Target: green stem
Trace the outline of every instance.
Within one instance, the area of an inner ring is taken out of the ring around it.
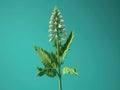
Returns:
[[[62,86],[61,75],[61,66],[59,53],[60,48],[59,45],[59,40],[57,38],[57,55],[58,67],[58,78],[59,90],[62,90]]]
[[[59,86],[59,90],[62,90],[62,83],[61,78],[60,67],[58,69],[59,73],[58,74],[58,80]]]

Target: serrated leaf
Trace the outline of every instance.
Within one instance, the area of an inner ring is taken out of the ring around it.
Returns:
[[[46,69],[47,68],[56,68],[57,64],[56,66],[56,60],[54,59],[56,59],[54,54],[52,53],[50,53],[46,51],[41,48],[40,48],[37,46],[35,46],[35,49],[41,58],[42,60],[42,62]]]
[[[64,67],[62,71],[62,74],[69,74],[78,75],[77,69],[75,68],[68,67]]]
[[[44,70],[40,71],[39,71],[37,75],[38,76],[42,76],[46,73],[45,72]]]
[[[37,76],[43,76],[45,73],[44,69],[37,66],[35,67],[37,68],[39,72],[38,71]]]
[[[55,69],[46,69],[45,72],[46,75],[50,77],[55,77],[57,72],[56,71]]]
[[[41,68],[37,66],[36,67],[38,71],[42,71],[42,68]]]
[[[47,76],[51,77],[55,77],[57,72],[56,69],[50,68],[41,68],[37,66],[35,67],[37,68],[39,72],[38,71],[37,76],[42,76],[46,74]]]
[[[46,74],[47,76],[51,77],[55,77],[56,75],[56,70],[54,69],[43,69],[43,70],[38,72],[37,76],[42,76]]]
[[[60,56],[64,59],[67,53],[70,48],[70,46],[73,40],[74,36],[74,32],[72,31],[69,36],[66,42],[61,49]]]

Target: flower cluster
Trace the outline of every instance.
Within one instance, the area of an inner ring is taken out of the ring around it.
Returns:
[[[61,41],[65,41],[66,39],[66,31],[64,23],[64,19],[63,21],[62,16],[57,7],[55,7],[51,17],[50,20],[49,25],[50,23],[49,27],[49,31],[50,33],[49,38],[50,36],[49,42],[51,42],[57,39],[57,40]]]

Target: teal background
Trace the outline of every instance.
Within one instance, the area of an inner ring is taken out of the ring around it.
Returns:
[[[57,78],[50,78],[46,76],[40,77],[36,77],[37,69],[33,66],[38,65],[42,67],[40,60],[37,54],[34,50],[34,45],[36,44],[45,49],[50,51],[54,50],[52,46],[48,41],[49,39],[48,34],[49,19],[53,10],[54,6],[57,5],[61,12],[65,21],[67,32],[69,34],[71,30],[75,30],[75,38],[71,47],[71,49],[66,58],[64,66],[77,67],[79,72],[79,76],[66,75],[62,77],[63,86],[63,90],[120,90],[120,39],[120,0],[0,0],[0,90],[58,90],[58,83]]]

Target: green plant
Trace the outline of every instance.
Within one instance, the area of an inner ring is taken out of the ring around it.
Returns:
[[[50,39],[49,42],[53,43],[54,49],[55,47],[55,52],[49,52],[41,48],[36,45],[35,44],[35,49],[41,58],[42,62],[44,66],[44,68],[41,68],[37,66],[36,67],[38,70],[39,71],[37,75],[40,76],[46,75],[50,77],[54,77],[56,76],[58,77],[59,85],[59,90],[62,90],[62,86],[61,77],[63,74],[71,74],[78,75],[78,73],[76,69],[77,68],[65,67],[61,70],[61,66],[64,62],[64,60],[68,51],[69,51],[71,43],[72,43],[74,37],[74,33],[72,30],[69,36],[67,38],[66,29],[65,31],[64,19],[63,21],[62,16],[60,12],[57,7],[55,7],[49,23],[50,24],[49,28],[51,29],[49,29],[50,35],[49,34]]]

